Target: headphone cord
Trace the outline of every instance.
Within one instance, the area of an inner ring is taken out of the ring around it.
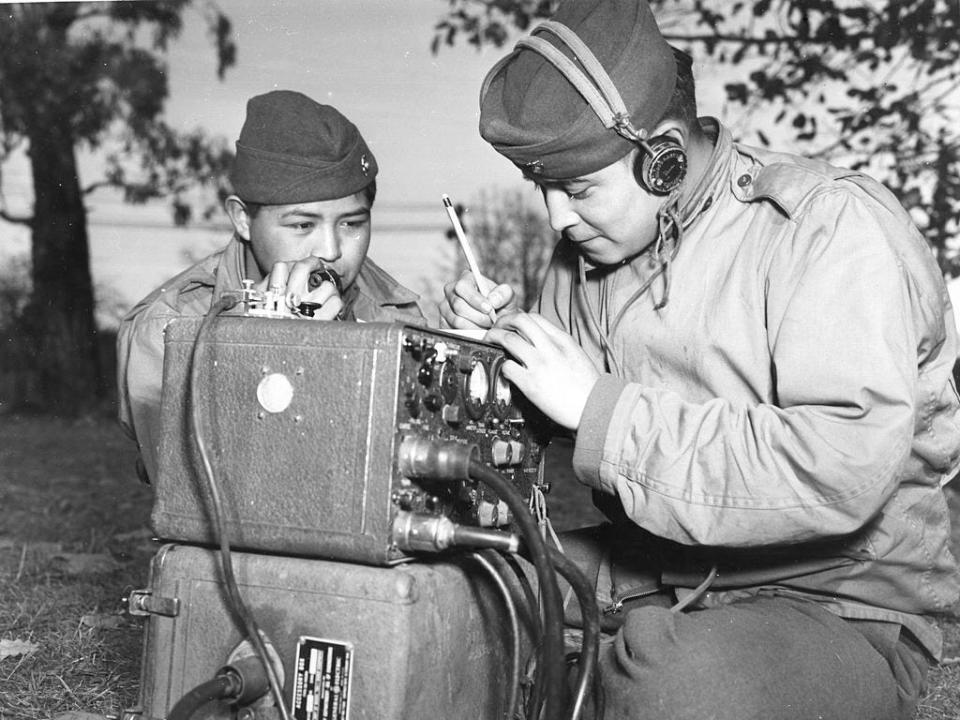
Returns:
[[[586,293],[587,283],[585,262],[582,255],[578,255],[578,293],[592,327],[596,333],[608,367],[617,376],[623,376],[622,368],[611,350],[609,339],[628,309],[647,291],[658,278],[663,277],[663,290],[659,300],[655,300],[654,309],[659,310],[667,304],[671,287],[670,272],[671,263],[678,251],[683,237],[683,225],[679,216],[679,206],[680,192],[678,187],[669,197],[667,201],[658,212],[658,234],[650,251],[652,260],[656,269],[625,302],[610,325],[609,333],[604,331],[595,310]],[[670,248],[664,256],[664,246]]]
[[[654,303],[654,309],[658,310],[664,307],[669,300],[670,284],[670,265],[679,247],[683,234],[683,228],[679,218],[679,189],[673,191],[667,201],[657,214],[658,224],[658,237],[652,252],[652,258],[659,267],[659,271],[652,276],[651,281],[658,275],[662,276],[663,288],[660,300]],[[673,245],[665,258],[662,254],[664,242],[670,236]]]

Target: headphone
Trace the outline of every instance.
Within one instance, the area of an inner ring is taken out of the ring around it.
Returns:
[[[558,22],[549,20],[540,24],[533,32],[544,31],[551,33],[569,48],[583,65],[583,70],[552,44],[532,34],[517,41],[517,48],[525,47],[538,53],[557,68],[582,95],[606,127],[638,146],[640,150],[634,162],[633,173],[638,185],[654,195],[669,195],[679,187],[687,172],[687,156],[681,144],[667,134],[649,138],[646,129],[637,130],[633,125],[625,104],[611,79],[591,50],[570,28]]]
[[[638,155],[634,163],[633,172],[638,183],[652,194],[659,195],[667,195],[673,192],[681,183],[685,177],[687,169],[687,157],[685,151],[678,141],[668,135],[660,135],[645,142],[646,146]]]

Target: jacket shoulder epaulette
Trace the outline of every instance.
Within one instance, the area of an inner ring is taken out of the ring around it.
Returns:
[[[819,189],[827,187],[838,181],[854,177],[863,177],[860,172],[836,167],[825,162],[751,148],[745,153],[753,162],[748,171],[733,178],[733,189],[738,198],[746,202],[766,199],[776,204],[778,208],[790,218],[794,218],[805,202]]]

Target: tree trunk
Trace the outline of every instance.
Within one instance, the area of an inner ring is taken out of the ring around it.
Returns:
[[[47,411],[64,415],[76,415],[92,409],[105,392],[106,384],[101,375],[94,317],[94,297],[90,267],[86,212],[77,173],[73,134],[68,124],[59,118],[38,113],[30,130],[30,154],[35,199],[32,245],[32,271],[33,289],[26,327],[34,353],[34,367],[42,406]]]

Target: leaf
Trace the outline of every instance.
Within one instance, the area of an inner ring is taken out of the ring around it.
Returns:
[[[35,643],[18,639],[14,640],[0,639],[0,660],[10,657],[30,655],[40,647]]]
[[[746,103],[749,97],[749,87],[744,83],[727,83],[725,87],[728,99],[733,102]]]

